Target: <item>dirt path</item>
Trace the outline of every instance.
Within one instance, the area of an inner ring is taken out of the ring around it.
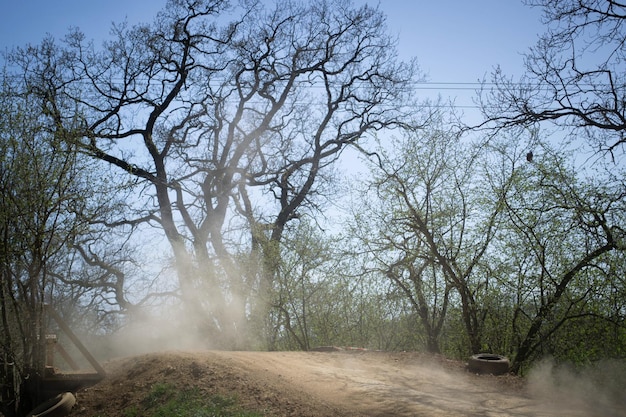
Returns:
[[[382,416],[529,416],[591,416],[594,412],[572,401],[568,407],[564,404],[551,404],[550,399],[539,400],[528,396],[524,389],[502,384],[494,377],[481,377],[462,372],[456,369],[445,369],[440,363],[419,361],[411,356],[380,354],[374,352],[367,354],[282,352],[278,353],[254,352],[229,352],[220,354],[252,372],[266,372],[274,378],[279,378],[330,403],[348,410],[355,410],[355,415]]]
[[[79,394],[79,407],[71,415],[83,416],[104,415],[122,415],[123,408],[134,402],[133,395],[158,381],[171,380],[183,386],[199,386],[205,389],[220,389],[230,393],[234,391],[251,406],[267,410],[268,415],[293,416],[429,416],[517,416],[521,417],[550,416],[626,416],[623,410],[606,407],[600,410],[594,405],[577,398],[558,398],[540,393],[529,394],[520,379],[510,376],[497,377],[471,375],[458,363],[435,357],[417,354],[366,352],[351,353],[341,352],[210,352],[176,352],[165,354],[152,354],[120,362],[112,366],[111,375],[99,385]]]

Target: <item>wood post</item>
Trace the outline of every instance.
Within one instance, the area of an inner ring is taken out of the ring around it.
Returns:
[[[60,315],[56,312],[52,306],[46,304],[45,307],[47,312],[57,323],[60,328],[72,342],[80,352],[91,365],[100,376],[103,377],[107,374],[98,362],[91,354],[81,342],[78,338],[71,330],[68,325],[64,322]],[[71,364],[69,361],[71,367],[73,362],[70,357]],[[65,351],[64,360],[66,354],[69,358],[69,356]]]

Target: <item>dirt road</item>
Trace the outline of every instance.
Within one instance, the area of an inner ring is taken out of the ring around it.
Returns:
[[[286,352],[282,353],[244,352],[220,353],[230,360],[253,373],[263,371],[276,378],[282,378],[290,384],[349,411],[354,410],[356,415],[383,416],[575,416],[606,415],[592,409],[593,405],[582,403],[575,398],[570,398],[569,404],[549,398],[537,398],[521,387],[512,386],[497,377],[479,377],[453,368],[447,369],[438,361],[425,362],[411,355],[370,353],[366,354]],[[617,414],[620,410],[612,410]]]
[[[172,352],[165,354],[152,354],[123,361],[113,365],[111,375],[100,385],[79,393],[79,407],[70,415],[122,415],[123,407],[133,403],[133,394],[158,381],[171,380],[184,386],[216,387],[231,392],[235,391],[253,407],[262,407],[271,415],[298,416],[480,416],[517,416],[521,417],[542,416],[626,416],[624,411],[598,401],[529,389],[520,379],[510,376],[477,376],[466,371],[459,363],[421,354],[365,352],[354,353],[338,352],[233,352],[209,351],[205,352]]]

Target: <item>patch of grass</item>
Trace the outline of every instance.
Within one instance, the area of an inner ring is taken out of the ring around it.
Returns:
[[[139,410],[135,406],[127,408],[124,412],[124,417],[134,417],[139,416],[154,417],[263,417],[261,413],[243,410],[237,403],[236,398],[226,397],[218,395],[207,397],[197,388],[179,390],[171,384],[155,384],[142,402],[144,408],[143,412]]]
[[[157,383],[152,386],[150,391],[146,397],[143,402],[146,408],[150,408],[154,406],[164,402],[168,399],[175,395],[175,388],[173,385],[164,383]]]
[[[135,406],[134,406],[124,410],[124,417],[139,417],[140,414],[138,408]]]

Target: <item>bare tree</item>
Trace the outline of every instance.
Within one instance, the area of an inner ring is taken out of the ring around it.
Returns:
[[[181,296],[204,332],[220,335],[219,339],[234,345],[251,316],[266,317],[271,285],[280,257],[279,242],[288,223],[319,207],[328,191],[327,166],[336,161],[344,148],[365,137],[368,133],[401,123],[416,66],[395,61],[395,40],[386,34],[382,12],[367,6],[356,8],[348,0],[336,0],[302,4],[280,1],[270,10],[257,3],[247,3],[241,11],[220,0],[185,1],[172,0],[152,25],[114,26],[116,36],[99,51],[78,32],[70,33],[64,46],[41,45],[51,51],[45,60],[21,59],[26,76],[51,73],[48,91],[41,91],[47,109],[61,126],[80,114],[83,132],[78,144],[84,152],[119,169],[119,175],[134,178],[136,201],[129,201],[127,224],[146,222],[162,229],[174,254]],[[232,24],[217,25],[230,16],[236,16]],[[265,301],[256,305],[251,298],[260,294]],[[75,106],[59,106],[59,101]]]
[[[480,98],[481,104],[487,120],[484,125],[503,127],[519,125],[530,125],[544,121],[550,121],[562,128],[571,130],[579,138],[583,130],[596,150],[613,153],[624,145],[626,125],[626,74],[623,63],[626,58],[626,4],[610,0],[585,0],[581,1],[565,0],[527,0],[530,6],[543,8],[547,31],[526,55],[526,74],[519,80],[510,79],[499,69],[492,74],[493,89],[485,87]]]

